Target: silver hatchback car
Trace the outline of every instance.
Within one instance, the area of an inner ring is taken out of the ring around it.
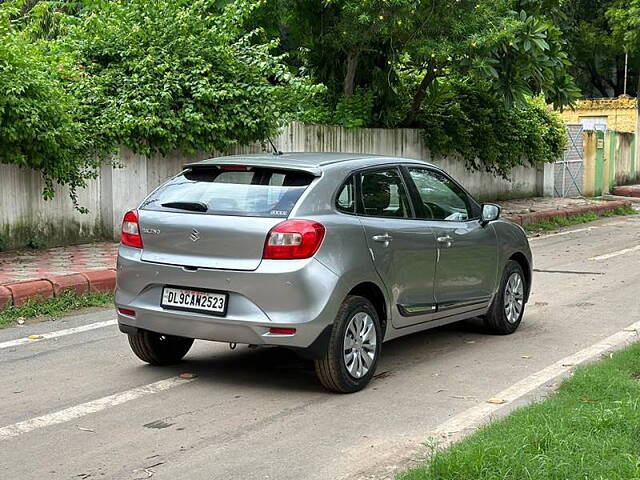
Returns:
[[[532,258],[526,235],[520,227],[499,219],[500,208],[491,204],[480,205],[457,182],[437,167],[418,160],[357,154],[289,153],[277,155],[264,154],[216,158],[186,165],[185,170],[156,189],[137,208],[124,216],[118,260],[116,302],[120,330],[128,335],[131,349],[144,361],[158,366],[177,362],[189,351],[194,339],[291,348],[314,361],[319,381],[329,390],[352,393],[364,387],[374,375],[383,342],[404,335],[480,315],[491,332],[512,334],[520,324],[531,287]]]

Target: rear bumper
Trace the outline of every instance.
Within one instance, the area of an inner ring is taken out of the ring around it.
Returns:
[[[255,271],[242,271],[199,269],[194,271],[177,266],[140,261],[140,250],[122,246],[118,258],[115,306],[135,310],[135,317],[117,313],[121,330],[128,333],[141,329],[184,337],[217,341],[263,345],[276,345],[294,348],[310,348],[328,326],[332,324],[344,296],[337,276],[315,259],[288,261],[264,260]],[[195,289],[204,288],[229,292],[227,316],[221,317],[198,313],[166,309],[160,306],[162,290],[165,285],[177,285]],[[269,327],[287,327],[296,329],[295,335],[275,335],[269,333]]]

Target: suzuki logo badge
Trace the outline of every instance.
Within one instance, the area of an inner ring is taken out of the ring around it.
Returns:
[[[194,228],[192,230],[189,238],[194,242],[198,241],[200,238],[200,234],[198,230]]]

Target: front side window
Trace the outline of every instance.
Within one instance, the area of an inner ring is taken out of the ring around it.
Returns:
[[[382,217],[403,218],[407,218],[411,216],[408,196],[400,174],[396,168],[384,170],[366,171],[360,174],[362,204],[365,215]]]
[[[455,221],[465,221],[471,218],[471,209],[467,195],[454,182],[444,175],[438,172],[427,169],[409,167],[408,171],[417,189],[423,205],[421,218],[428,219]]]
[[[198,167],[184,172],[157,189],[142,205],[141,209],[181,212],[198,212],[206,214],[263,217],[287,217],[304,191],[314,178],[311,174],[299,171],[288,171],[257,167]]]

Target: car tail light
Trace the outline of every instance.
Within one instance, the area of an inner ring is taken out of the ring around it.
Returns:
[[[264,259],[302,259],[311,257],[316,253],[320,246],[325,234],[325,228],[322,224],[308,220],[288,220],[277,224],[269,233],[265,245],[263,256]]]
[[[131,316],[135,316],[135,312],[134,310],[120,307],[118,307],[118,312],[124,315]]]
[[[122,225],[121,238],[121,244],[127,246],[143,249],[143,244],[138,221],[138,215],[136,209],[125,213]]]

